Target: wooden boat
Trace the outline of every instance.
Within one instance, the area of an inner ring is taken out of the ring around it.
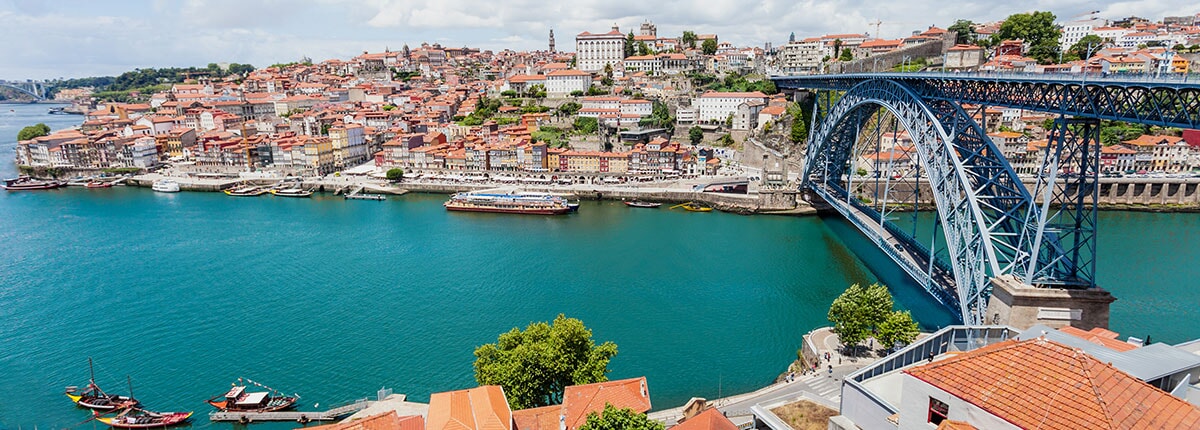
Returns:
[[[135,429],[161,428],[184,423],[190,418],[193,412],[154,412],[130,406],[114,417],[101,417],[97,411],[95,419],[114,428]]]
[[[106,411],[112,411],[120,408],[136,406],[140,403],[132,396],[132,388],[129,396],[124,396],[106,393],[95,384],[92,359],[89,356],[89,383],[86,388],[80,392],[76,387],[72,386],[66,388],[66,395],[70,398],[72,402],[79,406],[95,410]]]
[[[235,196],[259,196],[268,192],[268,189],[255,186],[251,186],[242,186],[229,189],[223,191],[226,195]]]
[[[313,191],[306,190],[299,188],[287,188],[285,189],[279,189],[271,190],[271,193],[276,196],[285,197],[299,197],[301,198],[310,197],[313,195]]]
[[[90,181],[85,184],[85,188],[109,188],[113,186],[112,182]]]
[[[276,390],[245,378],[239,378],[237,383],[233,383],[229,391],[222,395],[217,396],[205,401],[220,411],[243,412],[271,412],[288,410],[294,407],[299,398],[299,395],[286,396],[281,394]],[[269,390],[269,392],[246,392],[247,383]]]
[[[673,206],[669,209],[682,208],[688,211],[697,212],[711,212],[713,209],[709,207],[702,206],[694,202],[685,203]]]
[[[27,176],[21,176],[17,178],[4,180],[3,189],[10,191],[45,190],[59,188],[65,186],[66,182],[52,181],[47,181],[35,180]]]
[[[632,200],[628,201],[622,201],[626,206],[638,208],[656,208],[661,206],[661,203],[651,202],[647,202],[636,200]]]

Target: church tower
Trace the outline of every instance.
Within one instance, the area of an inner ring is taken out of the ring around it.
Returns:
[[[550,29],[549,34],[549,52],[551,53],[555,53],[555,39],[553,31],[553,29]]]

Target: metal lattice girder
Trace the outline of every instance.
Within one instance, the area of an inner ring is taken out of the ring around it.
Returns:
[[[1122,121],[1168,127],[1200,128],[1200,82],[1122,80],[1120,76],[1098,79],[1095,75],[1069,79],[1034,75],[986,75],[946,73],[891,73],[887,74],[857,74],[801,76],[772,78],[778,87],[832,90],[847,90],[866,80],[883,78],[900,82],[916,91],[922,98],[943,100],[958,104],[971,103],[1017,108],[1075,116]]]
[[[910,89],[895,82],[881,79],[862,82],[849,90],[826,112],[809,143],[804,179],[806,186],[812,189],[830,188],[830,183],[840,186],[849,158],[859,130],[880,106],[892,112],[914,140],[917,157],[928,176],[942,225],[959,305],[958,312],[966,323],[982,323],[992,277],[1012,270],[1024,255],[1020,247],[1027,211],[1032,210],[1032,200],[998,150],[964,111],[955,104],[944,102],[927,103]]]

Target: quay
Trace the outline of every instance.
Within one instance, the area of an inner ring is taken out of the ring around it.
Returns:
[[[373,402],[365,398],[354,402],[324,411],[291,411],[269,412],[237,412],[217,411],[209,413],[209,420],[216,422],[240,422],[244,423],[268,421],[291,421],[303,423],[313,421],[333,421],[368,408]]]

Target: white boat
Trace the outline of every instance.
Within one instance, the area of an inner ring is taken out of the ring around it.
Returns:
[[[152,185],[152,190],[159,192],[171,193],[180,192],[180,185],[173,180],[169,179],[162,179],[155,181]]]

